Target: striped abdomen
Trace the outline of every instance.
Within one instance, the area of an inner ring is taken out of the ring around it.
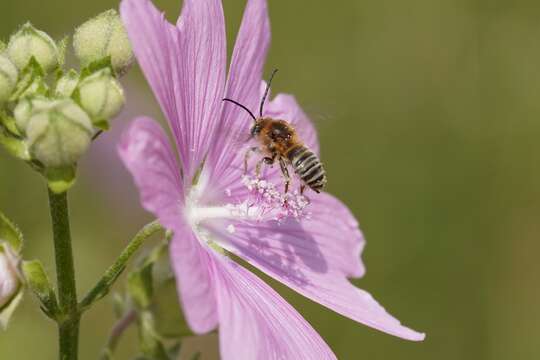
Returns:
[[[310,150],[304,146],[295,146],[286,154],[295,172],[307,186],[316,192],[319,193],[326,184],[327,180],[324,168],[318,157]]]

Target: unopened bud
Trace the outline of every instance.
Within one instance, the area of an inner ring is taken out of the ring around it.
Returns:
[[[74,70],[70,70],[70,71],[61,77],[57,82],[55,92],[55,96],[60,97],[70,97],[77,86],[79,79],[79,75]]]
[[[109,10],[89,20],[80,26],[76,31],[74,35],[73,44],[76,54],[80,61],[82,66],[86,66],[93,62],[97,61],[110,56],[112,65],[115,72],[121,75],[125,73],[129,68],[133,61],[133,55],[130,42],[122,22],[118,14],[115,10]]]
[[[79,85],[80,102],[82,107],[91,117],[95,121],[99,121],[111,119],[119,113],[123,106],[125,101],[124,93],[122,88],[118,81],[111,75],[111,70],[107,68],[99,71],[83,80]]]
[[[90,144],[93,129],[91,121],[87,114],[71,99],[64,99],[60,100],[52,100],[53,104],[45,110],[34,113],[29,120],[26,129],[27,139],[30,151],[33,156],[47,167],[56,168],[67,166],[74,164],[87,149]]]
[[[15,253],[7,243],[3,242],[0,245],[0,309],[1,309],[12,300],[19,291],[21,286],[20,278],[18,270],[18,265],[19,259]]]
[[[17,69],[10,59],[0,53],[0,104],[1,104],[8,100],[16,85],[18,76],[18,72]]]
[[[42,31],[35,29],[29,22],[21,27],[22,28],[11,37],[7,47],[7,54],[20,71],[27,66],[32,56],[36,59],[45,72],[49,72],[58,66],[59,54],[57,46],[53,39],[49,35]]]
[[[55,102],[43,97],[27,97],[20,100],[14,110],[15,123],[18,129],[23,133],[25,133],[28,122],[33,114],[38,112],[47,110],[55,106]]]

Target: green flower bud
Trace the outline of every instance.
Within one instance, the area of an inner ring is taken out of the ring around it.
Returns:
[[[6,50],[7,54],[20,71],[24,69],[28,64],[32,56],[37,60],[45,72],[49,72],[57,67],[59,60],[59,54],[57,46],[53,39],[44,32],[36,29],[29,23],[21,26],[21,29],[11,37]]]
[[[123,89],[119,83],[111,74],[110,69],[106,68],[101,70],[86,78],[79,84],[79,89],[80,103],[82,107],[91,117],[95,121],[100,121],[110,119],[117,115],[123,107],[125,100]]]
[[[47,167],[56,168],[67,166],[74,164],[87,149],[90,144],[93,130],[91,121],[87,114],[71,99],[64,99],[60,100],[51,100],[52,104],[46,109],[42,111],[36,112],[30,117],[26,128],[27,140],[31,154]]]
[[[18,76],[18,71],[14,64],[12,63],[10,59],[0,53],[0,105],[8,100],[16,85]]]
[[[133,61],[133,55],[130,43],[126,32],[118,13],[114,10],[109,10],[89,20],[83,24],[76,30],[73,40],[73,44],[77,56],[83,67],[91,63],[110,56],[112,65],[115,72],[121,75],[125,73],[129,68]]]
[[[19,276],[18,265],[20,260],[13,249],[5,242],[0,242],[0,310],[14,298],[18,293],[21,287],[20,274]]]
[[[55,102],[43,97],[27,97],[20,100],[14,110],[15,123],[17,127],[21,133],[26,133],[26,129],[28,122],[33,114],[38,112],[47,110],[55,106]]]
[[[73,70],[71,70],[59,79],[56,85],[55,96],[60,97],[70,97],[77,86],[79,81],[79,75]]]
[[[24,69],[33,56],[45,72],[49,72],[58,66],[58,48],[52,38],[44,32],[36,29],[29,23],[27,23],[9,39],[9,41],[6,52],[10,59],[20,70]]]

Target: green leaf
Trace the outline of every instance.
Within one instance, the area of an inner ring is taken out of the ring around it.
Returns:
[[[24,261],[22,265],[22,270],[27,283],[29,287],[39,299],[42,305],[42,309],[50,318],[55,319],[59,311],[57,300],[49,279],[40,261],[36,260]]]
[[[144,265],[143,267],[129,274],[128,279],[127,290],[137,306],[142,309],[148,308],[151,304],[153,293],[153,283],[152,270],[153,264],[149,263]]]
[[[0,52],[3,52],[6,48],[6,44],[2,41],[0,39]]]
[[[62,193],[66,191],[73,186],[76,180],[76,165],[59,168],[47,168],[45,171],[45,176],[48,182],[48,185],[52,192],[58,194]]]
[[[144,312],[139,313],[139,334],[141,350],[143,354],[149,357],[154,360],[169,360],[167,352],[158,334],[155,329],[154,325],[154,321],[153,317],[151,313],[147,311],[142,311]]]
[[[151,307],[150,309],[154,315],[157,331],[162,336],[169,339],[179,339],[188,336],[194,335],[187,323],[182,310],[177,293],[176,282],[170,265],[169,256],[160,256],[154,263],[154,295]],[[167,254],[167,245],[165,242],[158,250],[163,254]]]
[[[21,249],[23,244],[23,236],[21,232],[15,224],[11,221],[0,211],[0,242],[4,241],[8,242],[13,249],[18,253]]]
[[[11,302],[0,311],[0,327],[5,330],[7,327],[10,320],[13,315],[14,312],[20,303],[23,297],[23,291],[19,291],[19,292],[11,301]]]
[[[154,294],[155,270],[154,266],[167,252],[167,245],[163,243],[154,248],[149,254],[142,259],[140,265],[133,272],[128,275],[128,285],[127,290],[139,308],[144,309],[148,308],[151,304],[153,300]]]
[[[180,339],[185,337],[194,335],[189,327],[185,318],[180,304],[178,299],[178,295],[176,285],[174,278],[170,278],[169,280],[156,287],[155,294],[151,308],[150,308],[155,318],[156,329],[159,334],[168,339]]]

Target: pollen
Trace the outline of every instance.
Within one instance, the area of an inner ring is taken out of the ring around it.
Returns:
[[[236,231],[236,229],[234,225],[233,224],[229,224],[226,229],[230,234],[234,234]]]
[[[281,222],[288,218],[293,218],[298,220],[309,217],[309,213],[307,210],[309,203],[309,199],[297,191],[283,193],[277,190],[275,185],[267,180],[255,178],[246,175],[242,177],[242,182],[250,192],[251,197],[250,200],[251,207],[257,207],[261,216],[266,219],[269,217]]]

